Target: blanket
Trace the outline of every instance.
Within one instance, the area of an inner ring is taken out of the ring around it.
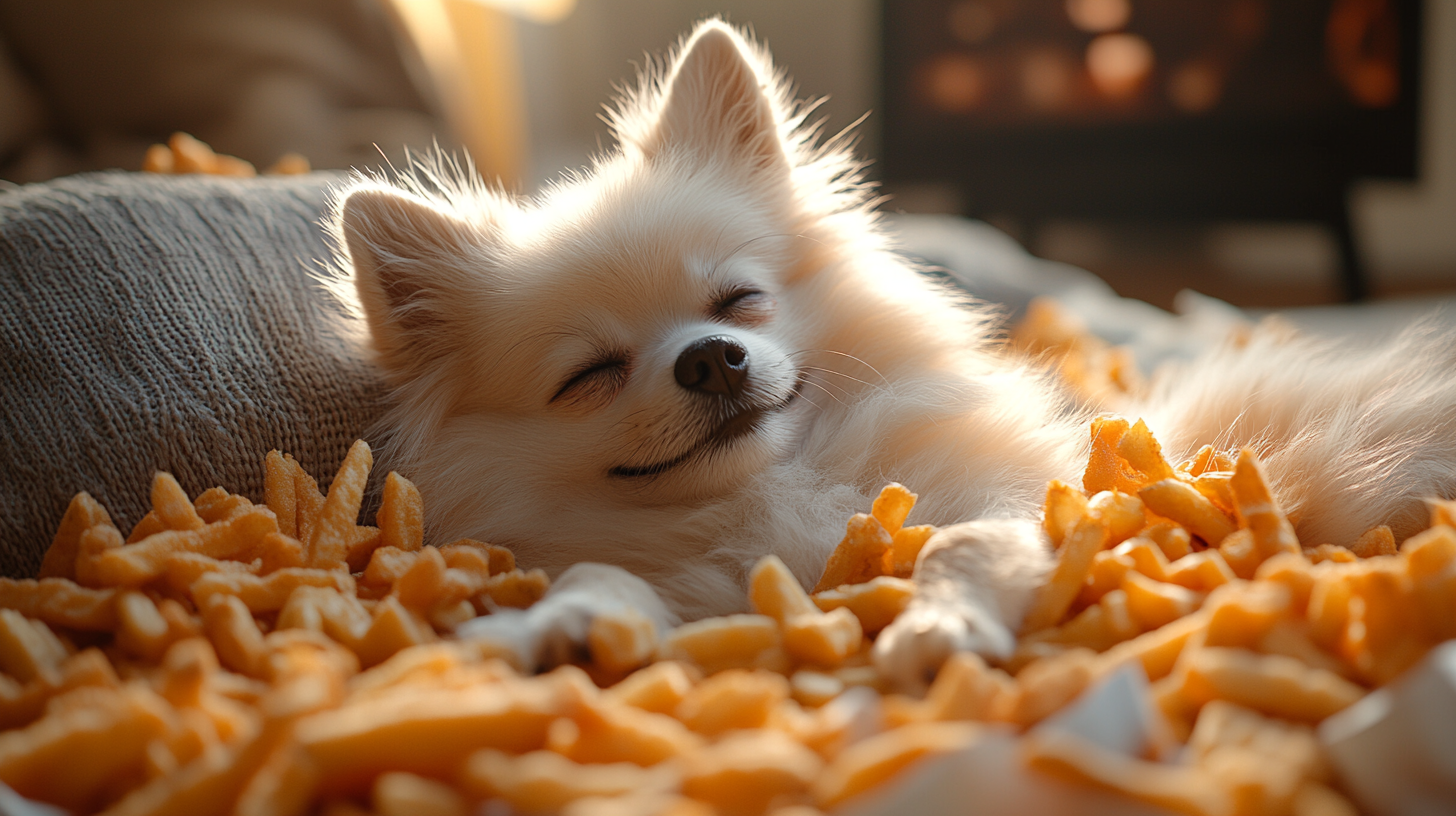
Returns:
[[[168,177],[114,172],[73,176],[45,184],[0,188],[0,575],[33,576],[72,495],[89,491],[126,531],[147,512],[150,482],[158,469],[171,472],[192,496],[215,485],[262,499],[262,455],[273,448],[292,453],[310,473],[334,473],[352,441],[363,437],[380,412],[386,388],[335,304],[315,278],[330,249],[319,223],[334,174],[245,181],[197,176]]]

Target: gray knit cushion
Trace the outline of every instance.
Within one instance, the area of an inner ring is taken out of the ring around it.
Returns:
[[[384,385],[335,317],[335,307],[312,276],[330,252],[319,222],[334,175],[320,174],[291,178],[242,180],[118,173],[84,175],[0,191],[0,572],[8,576],[33,576],[71,496],[89,491],[125,531],[145,514],[154,471],[169,470],[192,496],[217,484],[260,500],[263,455],[273,447],[291,453],[325,484],[350,446],[377,418]]]

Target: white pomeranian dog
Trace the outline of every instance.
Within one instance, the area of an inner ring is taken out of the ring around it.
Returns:
[[[1052,556],[1037,516],[1049,479],[1078,480],[1087,453],[1089,408],[1068,404],[1048,377],[1003,353],[994,337],[992,312],[937,284],[897,253],[844,139],[816,143],[816,131],[763,50],[721,21],[707,21],[646,75],[610,116],[618,147],[535,197],[519,201],[465,178],[423,170],[399,185],[360,179],[337,197],[339,265],[355,293],[378,360],[395,387],[383,457],[422,489],[433,540],[474,537],[510,546],[523,563],[558,577],[550,595],[529,612],[486,616],[463,630],[512,640],[527,665],[558,662],[583,642],[591,615],[628,604],[662,624],[743,610],[747,571],[763,555],[777,554],[806,587],[817,580],[849,517],[893,479],[920,494],[912,521],[945,526],[924,548],[915,569],[916,599],[874,646],[880,670],[908,685],[923,682],[954,649],[1004,656]],[[1415,329],[1381,349],[1338,347],[1270,332],[1160,378],[1146,402],[1123,411],[1146,419],[1174,461],[1208,442],[1224,449],[1255,446],[1304,543],[1348,543],[1370,526],[1389,523],[1401,539],[1424,521],[1423,496],[1451,496],[1456,482],[1456,344],[1449,335]]]

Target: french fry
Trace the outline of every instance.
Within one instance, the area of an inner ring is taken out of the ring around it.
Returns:
[[[484,591],[496,606],[514,608],[527,608],[543,597],[550,586],[549,578],[543,570],[535,569],[524,571],[514,569],[507,572],[493,574],[486,583]]]
[[[750,572],[748,593],[750,605],[756,613],[769,616],[782,625],[792,618],[802,615],[819,614],[818,610],[781,559],[772,554],[760,559]]]
[[[380,816],[466,816],[467,806],[464,797],[450,786],[441,782],[411,773],[401,772],[391,772],[380,775],[375,781],[372,793],[373,811]]]
[[[1134,571],[1124,577],[1122,589],[1127,595],[1129,611],[1142,631],[1157,629],[1191,613],[1201,605],[1203,597],[1178,585],[1156,581]]]
[[[835,757],[813,783],[811,790],[816,804],[823,809],[833,808],[879,785],[922,758],[963,749],[974,743],[983,733],[976,724],[963,722],[932,722],[912,724],[864,739],[847,747]]]
[[[265,507],[224,521],[192,530],[170,530],[158,533],[132,545],[106,549],[91,556],[89,571],[92,582],[104,586],[138,587],[163,575],[170,557],[178,553],[193,552],[220,559],[225,558],[248,560],[256,556],[264,536],[277,531],[276,520]]]
[[[1140,483],[1147,484],[1177,477],[1174,470],[1163,457],[1161,448],[1143,420],[1139,419],[1118,439],[1117,448],[1119,457],[1140,475]]]
[[[1137,565],[1129,555],[1105,549],[1094,556],[1085,581],[1079,593],[1076,603],[1083,606],[1091,606],[1096,604],[1109,592],[1121,587],[1124,576]]]
[[[1052,657],[1033,662],[1017,675],[1017,691],[1009,714],[1012,721],[1023,726],[1030,726],[1040,721],[1082,693],[1098,675],[1098,663],[1095,653],[1088,649],[1077,648]]]
[[[862,583],[882,574],[886,553],[892,551],[893,541],[888,531],[873,516],[866,514],[855,514],[848,523],[846,536],[830,556],[823,573],[813,592],[820,592],[847,584]]]
[[[1284,586],[1271,582],[1260,582],[1228,585],[1214,592],[1207,603],[1210,615],[1206,646],[1223,646],[1250,647],[1278,622],[1289,619],[1295,612],[1292,605],[1292,593]]]
[[[24,684],[37,679],[52,685],[60,684],[60,665],[69,656],[66,648],[44,622],[30,620],[12,609],[0,609],[0,670]]]
[[[356,524],[373,456],[368,444],[359,439],[351,447],[329,488],[327,497],[318,517],[317,525],[305,541],[308,546],[308,564],[317,568],[331,569],[345,561],[348,550],[350,531]]]
[[[691,622],[675,628],[664,636],[658,651],[659,659],[682,660],[698,667],[708,674],[731,668],[751,668],[759,665],[781,646],[781,636],[776,621],[769,616],[739,614]]]
[[[213,597],[221,595],[235,596],[253,613],[275,612],[282,608],[291,594],[299,587],[307,586],[332,588],[347,594],[355,594],[355,582],[347,572],[307,568],[285,568],[264,576],[255,575],[245,572],[216,571],[204,574],[191,584],[190,592],[195,605],[200,609],[205,609]]]
[[[1204,445],[1187,461],[1179,465],[1176,469],[1192,478],[1196,478],[1209,471],[1231,471],[1234,463],[1224,453],[1217,451],[1210,445]]]
[[[845,685],[840,679],[830,674],[808,669],[800,669],[789,676],[790,691],[792,698],[803,706],[816,707],[826,704],[844,691]]]
[[[152,511],[167,530],[196,530],[206,525],[198,515],[191,501],[173,476],[165,472],[158,472],[154,477],[151,492]]]
[[[587,643],[594,663],[613,674],[624,674],[649,663],[657,649],[657,630],[655,624],[644,615],[630,608],[613,614],[600,614],[593,619],[589,627]]]
[[[8,677],[0,681],[0,731],[28,725],[41,716],[48,702],[57,695],[85,686],[117,687],[120,682],[109,660],[95,648],[82,651],[68,657],[59,664],[57,680],[48,681],[43,673],[31,682],[22,685]]]
[[[1048,581],[1037,594],[1022,623],[1021,632],[1028,633],[1050,627],[1060,620],[1080,591],[1096,553],[1102,550],[1108,534],[1102,522],[1089,518],[1075,528],[1062,547],[1057,565]]]
[[[1088,465],[1083,477],[1083,487],[1090,494],[1116,489],[1126,492],[1137,492],[1137,474],[1131,471],[1118,453],[1119,442],[1129,429],[1128,420],[1118,417],[1100,417],[1092,421],[1091,428],[1092,441]]]
[[[872,504],[871,514],[881,525],[891,537],[900,531],[918,496],[907,489],[901,484],[892,482],[884,487]]]
[[[647,788],[668,788],[676,775],[672,770],[649,770],[627,763],[614,763],[602,765],[582,765],[550,751],[535,751],[514,757],[500,750],[486,749],[471,754],[464,764],[458,780],[462,788],[476,798],[496,798],[504,801],[518,813],[556,813],[573,801],[592,796],[618,796]]]
[[[1240,524],[1251,531],[1260,562],[1276,554],[1285,552],[1300,553],[1302,549],[1293,528],[1271,493],[1262,467],[1252,450],[1244,449],[1240,453],[1229,483]]]
[[[1217,546],[1217,550],[1222,556],[1224,561],[1238,578],[1247,580],[1253,578],[1264,558],[1252,531],[1248,529],[1239,529],[1229,534]]]
[[[1330,672],[1307,666],[1298,660],[1280,655],[1260,655],[1245,650],[1217,647],[1205,647],[1197,650],[1189,662],[1185,691],[1194,702],[1222,699],[1274,716],[1297,721],[1316,722],[1351,705],[1366,693],[1363,688]]]
[[[1054,547],[1059,549],[1067,536],[1088,511],[1088,499],[1083,493],[1071,486],[1058,480],[1052,480],[1048,486],[1044,509],[1043,521],[1048,536]]]
[[[1188,555],[1170,564],[1167,570],[1167,581],[1195,591],[1209,592],[1237,578],[1218,550],[1206,550]]]
[[[175,717],[164,700],[143,686],[134,684],[119,688],[81,688],[55,699],[51,714],[26,727],[0,734],[0,780],[22,796],[60,806],[75,811],[93,811],[105,802],[103,798],[124,780],[140,773],[146,744],[175,726]]]
[[[1165,479],[1142,488],[1136,492],[1147,508],[1158,515],[1176,522],[1211,546],[1215,546],[1236,529],[1229,518],[1194,487],[1177,479]]]
[[[295,462],[292,469],[294,477],[294,502],[297,532],[295,536],[307,546],[312,554],[312,545],[326,500],[325,496],[320,491],[317,481]]]
[[[807,796],[809,789],[824,768],[824,761],[808,748],[775,730],[762,730],[733,734],[686,757],[682,788],[686,796],[706,802],[723,814],[761,814],[776,798],[790,801]]]
[[[105,510],[88,494],[83,492],[75,495],[69,505],[49,548],[44,556],[38,575],[39,579],[56,578],[75,579],[75,565],[82,534],[93,527],[101,525],[110,526],[112,522]]]
[[[292,457],[286,457],[277,450],[271,450],[264,459],[264,501],[277,520],[280,533],[292,537],[298,537],[297,498],[295,490],[295,482],[299,467]]]
[[[926,695],[926,714],[930,719],[947,721],[962,720],[981,721],[991,719],[998,713],[998,706],[1012,691],[1016,682],[1005,672],[988,666],[980,656],[970,652],[953,654],[941,668]]]
[[[50,625],[85,631],[104,631],[114,629],[116,625],[115,605],[116,590],[83,587],[65,578],[52,577],[39,580],[0,578],[0,607],[14,610],[27,617],[43,621]]]
[[[918,525],[909,527],[902,527],[893,534],[891,548],[887,553],[889,563],[886,574],[901,578],[908,578],[912,575],[920,553],[930,538],[938,529],[932,525]]]
[[[1142,501],[1135,495],[1113,490],[1096,494],[1089,500],[1088,511],[1091,516],[1099,520],[1108,528],[1108,538],[1105,546],[1114,546],[1138,533],[1145,525],[1145,513]]]
[[[1397,567],[1364,569],[1351,577],[1351,588],[1354,598],[1350,606],[1349,620],[1340,642],[1340,653],[1362,678],[1374,685],[1384,685],[1413,665],[1432,647],[1433,643],[1422,629],[1409,576]]]
[[[1398,552],[1393,533],[1390,527],[1385,525],[1380,525],[1371,528],[1361,535],[1350,547],[1351,551],[1360,558],[1369,558],[1382,555],[1394,555]]]
[[[376,696],[367,702],[319,712],[298,722],[297,739],[319,768],[319,786],[323,792],[362,791],[377,774],[391,770],[431,775],[484,747],[520,753],[544,748],[549,723],[563,713],[561,696],[555,685],[534,685],[512,682],[480,688],[442,689],[423,696],[403,687],[396,693]]]
[[[613,697],[604,697],[599,700],[585,701],[577,708],[573,717],[559,719],[552,723],[547,739],[548,748],[576,762],[587,763],[610,763],[625,762],[644,767],[654,766],[684,756],[707,742],[674,717],[630,706]]]
[[[1141,532],[1142,536],[1152,540],[1163,552],[1167,561],[1174,562],[1192,553],[1192,546],[1191,537],[1187,530],[1178,525],[1166,522],[1161,522],[1150,526]]]
[[[708,678],[689,691],[674,713],[676,717],[695,732],[710,736],[719,735],[729,730],[763,727],[774,709],[789,696],[788,682],[782,675],[773,672],[760,670],[729,669]]]
[[[661,661],[636,672],[604,692],[604,697],[645,711],[665,714],[674,711],[693,686],[694,681],[684,664],[672,661]]]
[[[859,620],[864,634],[873,635],[885,627],[906,608],[915,595],[915,585],[908,580],[889,576],[880,576],[864,583],[846,585],[814,594],[811,599],[821,611],[830,612],[839,608],[848,608]]]
[[[1136,537],[1124,541],[1116,546],[1111,552],[1127,557],[1133,564],[1135,570],[1154,581],[1167,582],[1170,565],[1162,550],[1148,538]]]
[[[1022,757],[1029,767],[1056,777],[1119,792],[1156,806],[1197,816],[1230,813],[1227,795],[1211,777],[1190,766],[1168,765],[1136,759],[1104,748],[1068,731],[1058,729],[1034,732],[1028,736],[1022,746]]]
[[[864,635],[859,619],[847,609],[837,609],[827,612],[820,611],[779,558],[770,555],[761,558],[750,573],[749,599],[754,609],[777,620],[781,627],[784,648],[793,658],[829,667],[836,666],[859,648]]]
[[[1105,667],[1114,667],[1134,659],[1141,663],[1149,680],[1157,681],[1169,675],[1186,646],[1195,639],[1205,638],[1208,625],[1208,615],[1201,612],[1191,614],[1158,628],[1119,643],[1104,652],[1100,660]]]
[[[146,172],[170,174],[175,172],[173,155],[169,147],[162,144],[153,144],[148,147],[143,159],[142,170]]]
[[[386,478],[382,502],[377,518],[377,523],[382,533],[382,546],[393,547],[403,551],[418,551],[423,543],[423,503],[417,487],[411,482],[392,470]]]
[[[229,669],[253,677],[260,677],[264,674],[266,656],[263,635],[248,608],[241,599],[233,595],[222,594],[209,599],[208,603],[201,606],[205,630],[215,647],[220,662]]]

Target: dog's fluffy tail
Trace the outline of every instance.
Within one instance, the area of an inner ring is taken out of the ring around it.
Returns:
[[[1224,449],[1253,448],[1263,460],[1276,494],[1306,547],[1323,543],[1348,544],[1371,526],[1390,524],[1399,541],[1424,527],[1427,519],[1423,498],[1456,496],[1456,375],[1456,333],[1431,320],[1416,324],[1378,347],[1351,341],[1333,342],[1299,335],[1279,324],[1262,325],[1243,343],[1231,344],[1197,363],[1161,375],[1143,413],[1171,456],[1186,456],[1205,443]]]

